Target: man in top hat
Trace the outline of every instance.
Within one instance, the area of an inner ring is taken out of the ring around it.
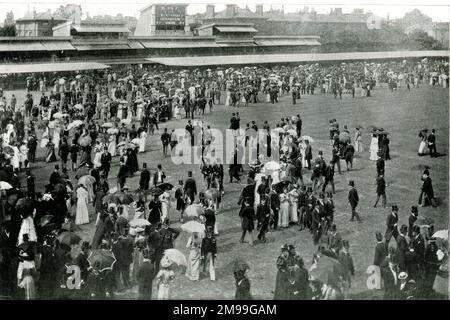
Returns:
[[[180,213],[180,221],[183,222],[183,214],[184,210],[188,204],[189,200],[188,201],[184,192],[184,186],[183,188],[184,183],[183,180],[179,180],[179,187],[176,189],[175,194],[175,198],[177,202],[176,205],[176,211],[177,209]]]
[[[408,264],[407,266],[408,272],[412,278],[416,280],[421,285],[422,276],[421,276],[424,270],[425,254],[425,241],[420,232],[420,227],[416,225],[412,228],[412,236],[410,239],[409,254],[410,252],[410,259],[407,260]]]
[[[385,241],[383,241],[383,237],[381,233],[382,232],[376,232],[375,237],[376,235],[377,244],[375,248],[374,260],[373,265],[375,265],[379,267],[381,267],[385,259],[388,254],[387,249],[387,245]]]
[[[112,156],[107,147],[104,147],[104,151],[101,156],[100,163],[101,163],[101,167],[100,169],[103,173],[107,180],[111,166]]]
[[[188,179],[186,179],[184,187],[184,191],[187,196],[189,197],[190,201],[190,203],[194,203],[195,199],[196,194],[197,196],[197,191],[196,182],[193,178],[192,175],[192,171],[188,171]]]
[[[328,237],[327,244],[329,249],[335,253],[338,257],[340,250],[341,250],[343,245],[343,241],[341,235],[337,232],[337,228],[335,224],[333,224],[330,229],[330,233]]]
[[[89,254],[90,246],[89,242],[85,241],[84,240],[81,247],[81,251],[77,256],[75,260],[75,264],[80,268],[81,273],[80,273],[82,282],[83,280],[85,283],[87,279],[89,274],[90,265],[88,259],[87,261]]]
[[[167,156],[168,146],[170,142],[170,135],[167,130],[167,128],[164,128],[164,132],[161,134],[161,138],[163,149],[163,156],[165,157]]]
[[[209,265],[209,273],[211,281],[215,281],[215,260],[217,256],[217,246],[216,239],[214,235],[214,228],[209,225],[206,229],[206,237],[202,240],[201,247],[201,258],[203,265],[203,271],[205,274],[208,263]]]
[[[59,183],[60,180],[59,165],[55,165],[54,170],[50,176],[49,181],[51,185],[55,185]]]
[[[157,170],[154,174],[153,179],[153,185],[156,186],[159,184],[164,183],[164,178],[165,180],[166,176],[163,170],[162,169],[162,165],[160,164],[157,165]]]
[[[381,270],[381,274],[384,285],[385,291],[384,295],[384,299],[390,300],[395,299],[398,297],[399,288],[399,284],[398,279],[399,271],[396,263],[395,254],[395,249],[392,247],[389,248],[389,253],[382,265]]]
[[[154,264],[151,260],[151,255],[148,249],[143,249],[143,259],[142,263],[137,271],[136,277],[138,284],[139,299],[144,300],[151,300],[152,294],[153,280],[156,274]]]
[[[330,182],[332,189],[332,193],[335,194],[334,174],[334,165],[333,161],[330,161],[329,165],[326,167],[325,172],[325,178],[324,183],[322,187],[322,192],[325,192],[326,188],[326,187]]]
[[[386,195],[385,193],[386,185],[383,174],[380,174],[377,179],[377,188],[376,192],[377,194],[377,198],[375,203],[373,207],[376,208],[377,205],[380,198],[382,199],[382,204],[383,208],[386,208]]]
[[[384,176],[385,170],[385,162],[380,153],[378,153],[378,158],[376,162],[377,177],[380,177],[378,176],[382,175]]]
[[[250,245],[253,246],[253,240],[254,220],[255,214],[253,206],[250,205],[250,201],[247,197],[244,201],[244,206],[243,211],[242,209],[240,213],[241,221],[242,233],[240,241],[242,243],[244,243],[245,236],[247,232],[249,233],[250,237]]]
[[[126,179],[128,175],[128,170],[127,166],[126,166],[123,158],[121,156],[120,160],[120,164],[119,170],[117,176],[118,190],[121,191],[125,185]]]
[[[350,189],[348,195],[348,200],[351,207],[352,213],[352,215],[350,221],[354,221],[355,217],[359,223],[360,222],[361,222],[360,216],[356,210],[356,206],[357,207],[359,202],[359,198],[358,193],[355,187],[354,181],[350,179],[349,183]]]
[[[430,178],[430,174],[428,169],[426,169],[423,174],[422,177],[423,184],[422,185],[421,193],[419,199],[419,204],[422,208],[423,207],[430,204],[434,207],[436,207],[436,204],[434,196],[434,192],[432,184],[432,179]],[[425,195],[425,200],[424,198],[422,203],[422,196]]]
[[[412,206],[411,209],[411,214],[408,219],[408,235],[412,240],[413,234],[413,229],[417,220],[418,216],[418,210],[417,206]]]
[[[143,163],[143,168],[140,174],[139,187],[140,190],[144,190],[144,191],[149,189],[150,180],[150,176],[151,176],[150,172],[147,168],[147,163]]]
[[[437,157],[436,144],[436,142],[435,129],[432,129],[430,134],[429,134],[427,138],[428,146],[430,154],[430,157]]]
[[[400,271],[406,271],[407,266],[406,261],[406,254],[409,250],[408,245],[408,240],[406,239],[407,231],[407,227],[406,225],[402,225],[400,229],[400,232],[396,239],[397,244],[396,255],[398,267]]]
[[[265,243],[266,241],[265,233],[266,233],[269,225],[270,217],[270,207],[266,195],[264,195],[260,197],[260,204],[258,204],[257,209],[256,216],[257,214],[258,224],[257,228],[259,231],[259,233],[257,237],[261,242]]]
[[[387,216],[386,224],[387,230],[386,228],[385,239],[387,245],[388,245],[392,236],[396,239],[397,239],[398,234],[398,230],[397,226],[399,218],[398,217],[398,206],[396,205],[392,205],[392,209],[391,213]]]

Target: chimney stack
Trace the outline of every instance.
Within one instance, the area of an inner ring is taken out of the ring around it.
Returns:
[[[75,6],[73,16],[73,23],[78,26],[82,24],[81,23],[82,11],[81,6]]]
[[[227,17],[231,17],[235,16],[236,12],[236,5],[232,4],[227,4],[226,7],[226,15]]]
[[[209,19],[211,17],[212,19],[215,15],[215,5],[212,4],[208,4],[206,7],[206,15]]]
[[[259,4],[255,6],[255,11],[258,16],[263,16],[263,5],[261,4]]]

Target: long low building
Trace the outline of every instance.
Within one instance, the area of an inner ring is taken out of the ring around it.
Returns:
[[[266,64],[291,63],[330,61],[346,61],[369,60],[392,59],[431,57],[436,57],[449,58],[449,50],[437,50],[435,51],[399,51],[377,52],[357,52],[335,53],[290,54],[245,55],[240,55],[189,57],[179,57],[175,58],[171,57],[149,58],[147,60],[152,63],[176,67],[193,67],[206,66],[229,65],[243,65]]]

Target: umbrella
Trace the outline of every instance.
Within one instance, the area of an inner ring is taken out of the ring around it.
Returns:
[[[153,188],[149,190],[149,194],[153,195],[154,196],[158,196],[162,194],[163,192],[163,190],[162,189],[157,187],[153,187]]]
[[[114,255],[111,251],[105,250],[93,250],[87,259],[90,265],[90,266],[102,272],[106,270],[112,270],[114,263],[115,265],[116,259]]]
[[[190,221],[181,225],[181,230],[182,230],[189,233],[198,233],[202,235],[200,236],[203,236],[205,232],[205,225],[199,222],[195,221],[191,220],[193,221]]]
[[[57,112],[53,114],[53,118],[58,119],[65,117],[69,116],[67,115],[69,114],[58,112]]]
[[[131,194],[126,193],[122,192],[119,192],[114,194],[120,202],[121,203],[127,205],[128,205],[134,202],[134,199]]]
[[[340,283],[339,278],[343,276],[344,272],[341,264],[336,260],[332,258],[325,256],[321,256],[314,267],[310,271],[310,275],[314,280],[318,280],[324,284],[334,284],[336,285]]]
[[[9,183],[4,181],[0,181],[0,190],[8,190],[12,188],[12,187]]]
[[[264,169],[267,171],[276,171],[280,169],[281,167],[279,163],[274,161],[270,161],[268,162],[264,165]]]
[[[117,147],[119,147],[123,146],[127,144],[125,141],[121,141],[123,142],[119,142],[119,144],[117,144]]]
[[[138,146],[140,145],[141,139],[137,138],[135,138],[131,140],[131,144],[132,143]]]
[[[435,232],[432,237],[435,238],[440,238],[446,240],[448,240],[448,230],[440,230],[436,232]]]
[[[288,181],[282,181],[276,184],[273,184],[272,187],[277,193],[281,193],[283,191],[284,187],[285,187],[291,183]]]
[[[248,263],[241,258],[236,258],[233,262],[233,272],[235,273],[239,271],[244,271],[250,269],[250,267]]]
[[[15,206],[16,211],[21,213],[23,215],[32,214],[34,210],[34,204],[33,200],[26,198],[20,198],[17,202]]]
[[[79,144],[81,147],[85,147],[89,146],[92,142],[92,138],[88,135],[84,136],[79,139]]]
[[[81,126],[83,123],[84,122],[80,120],[76,120],[74,121],[68,125],[67,130],[72,130],[70,129],[75,128]]]
[[[52,215],[46,215],[41,218],[40,217],[39,224],[42,227],[49,225],[54,218],[54,216]]]
[[[109,122],[107,122],[101,125],[103,126],[100,127],[106,128],[110,128],[114,126],[113,123]]]
[[[116,128],[110,128],[105,131],[109,134],[116,134],[120,131]]]
[[[84,109],[83,105],[79,104],[76,104],[74,107],[74,109],[80,110],[84,110]]]
[[[164,252],[163,260],[165,257],[172,265],[174,264],[178,266],[182,266],[186,267],[187,265],[187,261],[183,253],[177,249],[166,249]]]
[[[156,187],[161,189],[162,190],[172,190],[174,186],[170,183],[161,183],[156,186]]]
[[[293,136],[297,136],[297,131],[293,129],[289,129],[287,132],[288,134]]]
[[[307,140],[311,143],[315,142],[313,141],[315,140],[311,137],[306,135],[304,136],[303,136],[300,138],[304,141]]]
[[[120,201],[116,194],[117,193],[110,193],[106,195],[102,198],[102,202],[103,204],[110,203],[120,203]]]
[[[76,234],[72,232],[64,231],[66,232],[62,232],[57,238],[60,242],[61,243],[69,246],[75,244],[79,244],[82,239]]]
[[[150,225],[150,222],[148,220],[144,219],[135,219],[131,221],[130,221],[129,225],[134,228],[137,227],[144,227]]]
[[[211,189],[206,190],[204,194],[205,196],[205,198],[210,199],[216,199],[219,195],[220,194],[219,190],[213,188]]]
[[[122,124],[124,124],[128,125],[132,122],[131,121],[130,119],[123,119],[119,122]]]
[[[285,132],[283,128],[279,127],[278,127],[274,129],[273,128],[272,132],[279,133],[284,133]]]
[[[92,184],[96,182],[96,180],[93,176],[89,175],[84,175],[78,179],[78,185],[82,184],[84,185],[88,185]]]
[[[185,214],[189,217],[197,217],[201,215],[204,211],[202,207],[203,206],[192,204],[188,206],[187,206],[185,210]]]

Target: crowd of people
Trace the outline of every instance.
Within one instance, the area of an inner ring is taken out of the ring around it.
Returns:
[[[199,281],[201,270],[208,271],[211,281],[216,281],[215,260],[218,253],[216,237],[220,234],[216,216],[226,195],[223,164],[202,164],[203,188],[195,181],[191,172],[175,186],[168,182],[161,163],[152,176],[145,162],[139,166],[137,154],[146,151],[147,136],[155,134],[162,122],[185,118],[188,139],[200,141],[203,152],[211,142],[210,128],[194,118],[223,101],[226,107],[243,107],[263,101],[276,104],[280,96],[290,93],[293,105],[305,94],[313,95],[319,93],[341,98],[343,93],[370,97],[374,88],[387,82],[392,90],[403,86],[428,84],[447,86],[448,62],[436,60],[371,63],[356,62],[329,65],[309,64],[294,67],[290,66],[174,70],[158,67],[148,70],[136,67],[117,68],[107,72],[69,74],[49,82],[44,78],[30,77],[27,82],[27,94],[22,104],[13,94],[7,103],[4,91],[0,90],[1,142],[0,188],[2,193],[1,232],[1,286],[3,295],[28,299],[45,298],[110,298],[138,284],[141,299],[152,299],[153,281],[157,284],[159,299],[170,299],[170,284],[184,263],[187,277],[193,281]],[[355,268],[348,241],[342,239],[334,222],[335,207],[333,201],[335,167],[341,175],[341,161],[345,161],[347,172],[353,169],[354,155],[364,151],[359,127],[352,134],[345,124],[341,129],[336,119],[329,120],[330,160],[326,161],[322,150],[313,150],[314,139],[302,133],[302,118],[297,115],[284,117],[274,125],[265,122],[260,128],[280,134],[280,161],[271,161],[259,156],[252,163],[239,201],[243,243],[248,233],[253,246],[253,231],[258,230],[258,241],[265,243],[268,231],[294,227],[311,232],[312,244],[318,247],[312,267],[307,270],[302,259],[293,246],[285,245],[277,262],[278,271],[274,299],[335,299],[348,296]],[[388,218],[385,239],[379,240],[377,257],[387,298],[410,297],[399,283],[405,280],[409,289],[413,280],[419,290],[413,297],[422,297],[442,291],[438,280],[446,276],[445,263],[449,252],[444,243],[437,244],[430,229],[423,238],[414,222],[398,230],[394,207]],[[384,161],[390,161],[388,131],[373,126],[369,160],[376,161],[377,194],[386,206]],[[46,149],[45,162],[54,164],[54,168],[43,190],[37,190],[33,173],[38,149]],[[245,263],[234,271],[238,298],[252,298]],[[191,234],[187,246],[189,253],[185,263],[173,258],[174,243],[182,230]],[[436,206],[429,169],[423,173],[420,204]],[[357,210],[359,197],[354,181],[349,181],[348,200],[352,214],[350,221],[364,222]],[[328,258],[342,270],[331,282],[315,275]],[[425,154],[425,141],[432,157],[437,156],[435,129],[429,134],[422,129],[419,154]],[[91,223],[90,202],[96,217],[93,238],[82,240],[76,233],[82,226]],[[160,134],[164,157],[177,144],[174,134],[166,129]],[[230,182],[240,181],[244,166],[237,160],[238,151],[229,167]],[[172,226],[170,219],[172,191],[175,187],[174,196],[182,225],[180,230]],[[258,123],[247,123],[246,143],[258,151],[259,145],[250,133],[258,131]],[[117,157],[120,165],[115,186],[109,184],[112,161]],[[79,291],[70,287],[74,268],[79,271]],[[230,129],[240,129],[240,119],[237,111],[231,119]],[[127,179],[139,173],[139,185],[132,189],[127,184]],[[396,250],[388,246],[391,236],[397,241]],[[26,183],[18,177],[25,169]],[[270,153],[271,140],[268,135],[267,144]],[[42,93],[36,101],[36,88]]]

